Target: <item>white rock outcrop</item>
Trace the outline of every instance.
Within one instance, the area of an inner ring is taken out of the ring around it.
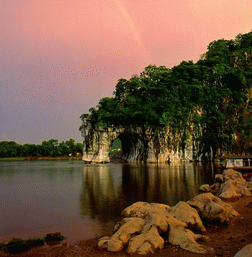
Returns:
[[[170,206],[164,204],[152,203],[143,202],[139,201],[131,205],[122,211],[122,216],[127,217],[138,217],[145,218],[150,211],[168,211],[170,208]]]
[[[246,180],[243,177],[241,173],[236,171],[232,169],[226,169],[228,170],[224,170],[223,175],[224,178],[223,183],[220,188],[221,192],[219,196],[222,198],[226,199],[230,199],[239,197],[244,196],[251,196],[251,192],[248,189],[246,184]]]
[[[210,221],[218,220],[221,223],[229,223],[230,219],[234,217],[239,215],[230,204],[223,202],[220,198],[215,196],[211,193],[206,193],[198,195],[189,201],[187,203],[192,207],[196,209],[202,219]]]
[[[198,212],[187,203],[182,201],[181,200],[178,204],[173,207],[172,206],[169,210],[169,212],[173,217],[186,223],[188,228],[193,229],[195,229],[202,232],[206,232],[206,230],[198,213]]]
[[[181,201],[173,207],[169,207],[168,205],[142,202],[136,202],[122,211],[122,215],[126,217],[115,226],[115,233],[110,237],[104,237],[99,240],[98,246],[112,252],[117,252],[122,250],[124,246],[127,247],[127,253],[134,254],[134,253],[143,255],[155,253],[158,250],[164,248],[165,240],[174,245],[177,245],[186,250],[197,253],[205,253],[214,249],[200,244],[196,240],[206,241],[210,240],[207,236],[193,233],[190,229],[206,232],[201,219],[202,218],[212,221],[217,220],[223,223],[227,223],[233,217],[239,215],[230,205],[225,203],[219,198],[210,193],[206,193],[197,196],[186,203]]]
[[[252,187],[249,182],[246,182],[241,173],[236,171],[232,169],[227,169],[225,170],[224,170],[223,174],[216,174],[215,177],[215,183],[212,185],[205,184],[200,186],[200,191],[203,192],[214,192],[218,194],[220,198],[224,199],[229,200],[241,197],[242,196],[251,196]]]

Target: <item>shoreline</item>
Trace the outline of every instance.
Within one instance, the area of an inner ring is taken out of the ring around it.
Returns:
[[[76,157],[60,156],[56,156],[58,157],[12,157],[0,158],[0,161],[33,161],[50,160],[82,160],[82,156]]]
[[[167,244],[164,249],[161,250],[150,256],[159,257],[177,257],[181,256],[196,257],[202,256],[209,257],[219,256],[232,257],[241,249],[245,246],[252,243],[252,196],[244,196],[236,201],[226,201],[234,207],[238,211],[240,215],[232,219],[229,225],[225,226],[214,223],[210,223],[206,224],[207,231],[206,235],[211,238],[211,241],[207,243],[202,243],[215,248],[213,253],[200,254],[189,252],[171,244]],[[68,245],[67,239],[60,244],[53,246],[45,246],[33,248],[27,251],[16,254],[7,254],[0,251],[0,256],[18,256],[22,257],[35,256],[46,256],[51,257],[62,256],[81,256],[85,257],[89,256],[100,257],[111,256],[123,257],[130,256],[124,251],[114,253],[99,249],[98,244],[99,239],[103,236],[109,236],[107,235],[101,235],[90,239],[77,241],[76,243]],[[118,216],[118,221],[120,220]],[[84,229],[83,233],[85,233]]]

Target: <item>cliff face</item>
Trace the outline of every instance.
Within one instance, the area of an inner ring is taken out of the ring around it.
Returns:
[[[195,160],[199,151],[199,147],[194,139],[197,138],[196,131],[192,127],[189,136],[185,136],[178,134],[174,134],[167,128],[158,131],[149,130],[143,131],[139,128],[130,131],[125,128],[112,126],[105,129],[97,126],[92,126],[91,120],[88,118],[84,118],[81,128],[81,132],[84,139],[83,160],[89,163],[93,162],[98,163],[103,163],[110,162],[109,154],[111,145],[115,139],[120,138],[122,145],[122,160],[129,162],[143,162],[162,163],[169,162],[190,161]]]

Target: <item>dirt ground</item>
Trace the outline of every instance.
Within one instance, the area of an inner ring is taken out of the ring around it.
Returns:
[[[202,256],[209,257],[218,256],[229,257],[233,256],[242,248],[246,245],[252,243],[252,197],[243,197],[234,202],[229,202],[239,213],[240,215],[232,220],[229,225],[225,226],[214,224],[205,224],[207,231],[206,235],[211,238],[211,241],[207,243],[202,242],[202,244],[206,244],[214,248],[214,252],[203,254],[199,254],[191,253],[180,248],[180,247],[167,244],[164,249],[163,249],[150,256],[157,257],[181,257],[179,256],[196,257]],[[125,256],[130,257],[124,251],[117,253],[113,253],[98,249],[97,245],[100,237],[84,241],[81,241],[73,245],[67,245],[67,242],[64,242],[59,245],[53,246],[46,246],[37,247],[21,253],[11,254],[4,253],[0,251],[0,257],[6,256],[35,257],[56,257],[79,256],[110,257],[116,256],[121,257]],[[130,255],[134,257],[139,255]]]

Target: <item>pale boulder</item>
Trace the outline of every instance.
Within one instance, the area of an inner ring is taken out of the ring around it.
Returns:
[[[205,184],[201,185],[199,190],[201,191],[199,192],[210,192],[212,190],[209,184]]]
[[[236,253],[234,257],[251,257],[252,255],[252,244],[248,244],[250,245],[247,245],[241,249],[241,250]]]
[[[144,219],[133,217],[131,218],[124,218],[122,222],[116,225],[117,229],[116,233],[111,237],[104,237],[99,240],[98,245],[99,248],[107,248],[108,251],[115,252],[121,251],[123,249],[123,245],[126,245],[129,241],[131,239],[132,235],[136,233],[140,233],[144,227],[145,223],[146,223]]]
[[[251,192],[250,191],[247,187],[246,181],[243,177],[241,173],[236,171],[232,169],[228,169],[223,172],[224,183],[221,186],[221,192],[219,196],[220,197],[224,199],[231,199],[238,198],[242,196],[251,196]]]
[[[121,240],[125,246],[131,238],[132,235],[136,233],[140,233],[144,227],[146,223],[146,222],[144,219],[136,217],[132,217],[128,218],[124,218],[122,223],[120,227],[112,237],[112,239],[117,239]]]
[[[121,215],[125,217],[134,217],[145,218],[150,211],[165,211],[169,210],[170,207],[168,205],[155,203],[140,202],[140,201],[131,205],[125,209],[123,210]]]
[[[158,226],[152,225],[154,226],[147,227],[150,229],[141,234],[134,237],[129,241],[129,244],[127,249],[127,253],[130,254],[136,253],[142,255],[151,254],[155,253],[158,249],[163,249],[165,241],[164,240],[159,234],[157,227]]]
[[[246,181],[243,177],[241,173],[232,169],[227,169],[223,171],[223,182],[224,182],[230,179],[238,182],[242,184],[243,185],[247,184],[246,183]]]
[[[178,204],[173,207],[172,206],[169,210],[169,213],[175,218],[184,222],[185,222],[190,229],[195,229],[202,232],[206,232],[206,230],[198,213],[198,212],[187,203],[182,201],[181,200]]]
[[[123,242],[121,240],[113,238],[110,238],[112,239],[108,241],[107,246],[107,250],[111,252],[118,252],[122,250],[123,250]]]
[[[180,246],[183,249],[187,250],[191,252],[200,253],[205,253],[208,251],[212,251],[212,248],[203,246],[195,242],[199,239],[203,239],[201,240],[206,241],[210,240],[209,238],[203,235],[198,235],[193,233],[193,232],[186,228],[187,224],[184,222],[175,218],[170,214],[167,214],[166,217],[167,222],[169,225],[168,239],[169,243]]]
[[[215,196],[211,193],[206,193],[198,195],[189,201],[187,203],[192,207],[196,209],[199,214],[201,218],[211,221],[217,220],[218,221],[222,223],[229,223],[230,219],[234,217],[239,215],[230,204],[223,202],[220,198]]]
[[[249,191],[252,191],[252,180],[251,180],[247,182],[246,185]],[[252,178],[252,177],[251,176],[251,178]]]
[[[197,235],[188,229],[187,228],[187,223],[175,218],[169,213],[162,211],[157,212],[149,212],[147,218],[146,216],[147,221],[145,226],[141,234],[134,237],[129,241],[129,245],[126,253],[132,254],[134,253],[147,255],[145,254],[155,253],[158,249],[162,249],[164,246],[164,240],[158,233],[167,234],[168,238],[168,242],[174,245],[177,245],[186,250],[197,253],[206,253],[207,251],[212,249],[201,245],[196,242],[199,239],[206,240],[210,240],[205,236],[201,235]]]
[[[105,248],[110,251],[114,252],[122,250],[124,245],[127,247],[127,253],[132,254],[139,254],[143,255],[155,253],[158,250],[163,248],[165,241],[163,235],[167,238],[168,242],[174,245],[177,245],[186,250],[197,253],[205,253],[208,251],[212,251],[212,248],[198,244],[197,240],[209,241],[209,238],[203,235],[194,234],[190,229],[195,228],[205,233],[205,229],[200,218],[201,217],[210,220],[219,220],[220,222],[227,223],[229,219],[239,214],[229,204],[225,203],[219,198],[210,193],[206,193],[197,196],[186,203],[182,201],[173,207],[160,204],[151,204],[143,202],[138,202],[126,208],[122,213],[122,214],[128,217],[117,224],[115,233],[110,237],[101,238],[98,244],[99,248]]]

